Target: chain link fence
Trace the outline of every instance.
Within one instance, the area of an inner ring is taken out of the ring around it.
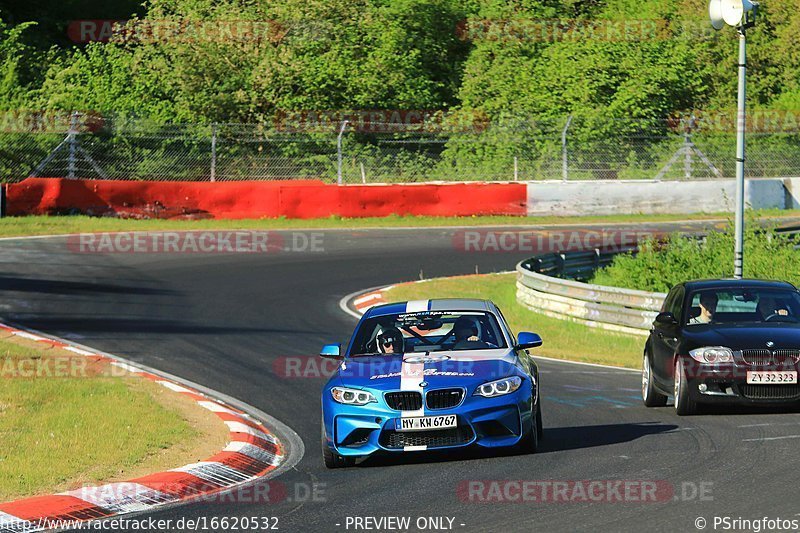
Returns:
[[[672,180],[729,177],[735,176],[735,132],[725,128],[704,128],[688,120],[634,121],[574,119],[570,117],[541,120],[478,122],[454,125],[440,121],[407,123],[348,121],[288,125],[283,120],[265,124],[161,124],[140,120],[88,119],[76,113],[58,127],[0,129],[0,180],[18,181],[30,176],[140,180],[178,180],[201,181],[318,179],[331,183],[403,183],[440,181],[617,180]],[[800,131],[751,133],[747,134],[747,177],[800,176]]]

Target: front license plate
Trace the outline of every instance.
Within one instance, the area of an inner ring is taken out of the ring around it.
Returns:
[[[747,371],[747,384],[798,384],[798,373],[795,371]]]
[[[397,431],[404,432],[437,430],[457,427],[457,419],[456,415],[445,415],[441,416],[416,417],[396,419],[395,424]]]

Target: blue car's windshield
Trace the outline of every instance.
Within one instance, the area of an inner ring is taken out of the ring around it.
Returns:
[[[394,314],[375,317],[365,320],[355,333],[350,355],[453,351],[464,350],[480,350],[506,348],[507,344],[496,318],[489,313],[468,311],[458,312],[427,311],[425,312]]]

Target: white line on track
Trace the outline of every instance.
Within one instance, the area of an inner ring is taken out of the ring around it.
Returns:
[[[751,442],[770,441],[790,439],[795,439],[800,438],[800,435],[787,435],[785,436],[772,437],[768,437],[749,439],[743,439],[742,443],[743,442]]]
[[[781,426],[791,426],[800,424],[800,422],[792,422],[788,423],[761,423],[757,424],[741,425],[737,428],[746,428],[761,427],[776,426],[774,427]]]

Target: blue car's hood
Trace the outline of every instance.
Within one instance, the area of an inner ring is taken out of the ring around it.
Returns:
[[[482,383],[514,375],[523,375],[522,371],[516,367],[516,357],[513,351],[506,349],[492,350],[437,352],[427,355],[423,353],[411,353],[400,355],[367,356],[347,359],[340,367],[336,376],[341,384],[387,391],[401,389],[401,379],[416,376],[421,371],[429,388],[459,386],[468,388],[476,387]]]

